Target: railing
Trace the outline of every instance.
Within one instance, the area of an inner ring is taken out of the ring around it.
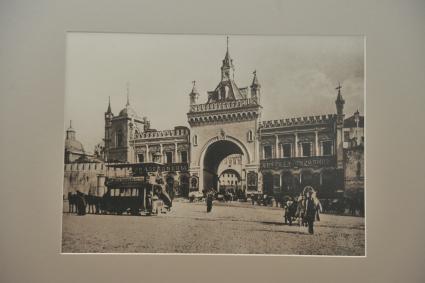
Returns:
[[[309,168],[316,167],[329,167],[336,166],[336,156],[316,156],[312,157],[304,157],[282,158],[277,158],[260,160],[260,169],[273,169],[280,170],[278,169],[302,168],[311,167]]]
[[[258,105],[258,103],[257,98],[245,98],[247,99],[242,99],[230,101],[223,101],[210,103],[200,104],[195,104],[190,106],[190,112],[200,112],[216,110],[224,110],[231,109],[240,108],[248,106],[254,106]]]

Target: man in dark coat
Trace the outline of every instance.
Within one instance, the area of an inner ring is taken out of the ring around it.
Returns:
[[[313,234],[314,233],[313,228],[314,222],[316,215],[316,205],[312,196],[313,195],[313,191],[308,191],[306,200],[305,201],[306,204],[305,205],[306,210],[305,213],[305,218],[308,225],[308,228],[309,234]]]
[[[208,193],[207,191],[206,200],[207,208],[207,212],[211,212],[213,203],[213,192],[211,189]]]

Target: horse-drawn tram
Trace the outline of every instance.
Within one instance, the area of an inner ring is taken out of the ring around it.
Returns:
[[[138,215],[142,212],[146,212],[148,214],[158,214],[163,206],[162,200],[157,197],[153,185],[146,181],[144,177],[115,177],[107,179],[105,183],[107,190],[103,198],[103,208],[104,212],[115,214],[121,214],[128,212],[134,215]]]
[[[156,215],[170,209],[172,205],[172,200],[165,190],[162,178],[158,175],[161,165],[156,163],[142,164],[124,164],[108,165],[111,167],[128,168],[130,172],[130,176],[126,177],[106,177],[105,183],[106,191],[102,198],[102,209],[104,213],[117,214],[129,213],[132,215],[139,215],[143,213],[147,215]]]

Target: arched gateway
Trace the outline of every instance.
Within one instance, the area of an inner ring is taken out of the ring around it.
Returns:
[[[240,88],[235,84],[233,71],[234,67],[227,48],[227,51],[221,69],[221,80],[216,88],[208,93],[207,103],[197,104],[198,95],[194,81],[193,88],[190,94],[190,109],[187,115],[191,127],[190,172],[192,179],[198,179],[198,187],[191,186],[191,190],[217,189],[218,183],[218,167],[225,158],[233,154],[238,154],[242,157],[240,183],[243,190],[257,191],[261,186],[258,179],[259,174],[259,143],[257,135],[261,107],[259,103],[260,99],[260,86],[255,71],[253,81],[250,87]],[[247,175],[250,176],[252,186],[247,186]],[[253,175],[257,180],[251,180]]]
[[[219,180],[218,168],[220,164],[224,159],[230,155],[235,154],[241,155],[242,159],[242,164],[249,164],[250,158],[250,154],[242,143],[231,137],[223,137],[222,139],[213,138],[211,141],[207,143],[202,151],[199,162],[200,166],[200,170],[203,174],[203,187],[208,189],[212,188],[216,190],[218,189],[217,185]]]

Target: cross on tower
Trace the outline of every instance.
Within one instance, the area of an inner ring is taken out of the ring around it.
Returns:
[[[338,86],[334,89],[338,90],[339,93],[342,88],[341,84],[338,82]]]
[[[193,87],[195,87],[196,81],[194,80],[192,81]]]

